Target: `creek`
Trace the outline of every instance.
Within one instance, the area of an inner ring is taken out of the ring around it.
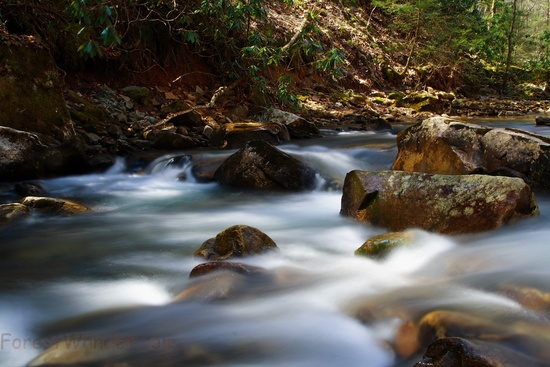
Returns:
[[[339,216],[341,191],[321,189],[304,193],[253,192],[194,182],[189,173],[186,182],[175,179],[192,164],[169,155],[157,158],[142,175],[121,161],[104,173],[44,180],[39,182],[52,196],[73,199],[95,209],[90,213],[64,218],[35,215],[0,229],[0,334],[0,366],[11,367],[23,366],[57,341],[77,345],[84,336],[104,341],[103,348],[92,348],[92,357],[136,360],[135,365],[335,367],[411,366],[421,358],[422,351],[408,359],[399,359],[390,348],[404,315],[422,315],[433,310],[451,310],[494,319],[515,321],[504,325],[513,333],[520,322],[549,324],[548,314],[524,307],[499,290],[504,284],[550,291],[550,245],[550,195],[536,192],[541,215],[490,232],[452,237],[415,230],[418,240],[411,246],[395,250],[386,260],[375,260],[354,256],[354,252],[366,239],[386,231]],[[209,277],[208,289],[226,289],[223,293],[212,291],[186,302],[170,302],[182,290],[202,282],[201,278],[189,279],[189,272],[202,261],[192,254],[208,238],[237,223],[259,228],[276,242],[280,250],[239,261],[266,269],[266,276]],[[323,175],[341,183],[347,171],[389,169],[397,151],[394,134],[382,133],[326,131],[323,139],[296,142],[278,147],[315,168]],[[486,125],[516,127],[550,137],[550,128],[537,128],[531,120],[482,120]],[[377,316],[365,323],[358,316],[366,306]],[[210,151],[202,155],[227,155],[231,152]],[[0,198],[7,202],[11,194],[5,191]]]

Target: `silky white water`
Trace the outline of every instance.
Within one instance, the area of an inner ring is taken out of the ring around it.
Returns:
[[[396,356],[391,347],[403,314],[422,314],[438,309],[548,323],[544,314],[523,307],[498,290],[501,284],[528,286],[550,291],[549,194],[536,193],[542,215],[488,233],[451,237],[419,231],[412,246],[396,250],[385,260],[377,261],[355,256],[354,252],[367,238],[386,231],[339,216],[341,192],[332,188],[303,193],[271,193],[223,188],[214,183],[200,184],[191,179],[179,182],[176,177],[193,164],[186,161],[175,164],[171,156],[160,158],[143,173],[134,173],[121,161],[106,173],[40,181],[51,196],[74,199],[95,209],[90,213],[62,219],[36,215],[0,229],[1,248],[0,347],[0,366],[23,366],[58,340],[75,347],[89,338],[127,340],[117,348],[96,349],[92,358],[139,359],[140,363],[175,365],[328,367],[335,366],[411,366],[421,358],[421,353],[407,359]],[[179,292],[203,281],[199,278],[189,279],[189,271],[203,261],[192,256],[202,242],[235,223],[259,228],[277,243],[279,251],[238,261],[265,269],[265,276],[229,278],[213,277],[198,296],[186,302],[171,302]],[[334,135],[280,148],[317,169],[323,176],[341,184],[346,173],[354,169],[389,169],[396,153],[395,134],[356,133]],[[549,129],[537,129],[521,121],[505,123],[549,136]],[[374,320],[364,320],[359,315],[364,307],[374,311]],[[229,290],[220,297],[216,290],[220,287]],[[231,152],[200,153],[226,155]]]

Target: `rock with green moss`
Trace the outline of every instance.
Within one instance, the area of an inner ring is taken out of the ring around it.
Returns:
[[[397,107],[407,107],[417,112],[431,112],[442,113],[447,105],[451,103],[443,98],[439,98],[439,96],[434,93],[431,93],[427,91],[417,91],[410,93],[404,97],[398,100]]]
[[[210,260],[223,260],[238,257],[243,257],[258,254],[277,249],[276,243],[266,234],[256,228],[244,225],[235,225],[224,230],[216,235],[216,237],[209,239],[203,243],[199,249],[195,251],[195,255]]]
[[[135,101],[142,104],[146,104],[150,103],[150,90],[144,87],[134,86],[128,86],[122,89],[123,94]]]
[[[512,222],[518,219],[540,214],[532,190],[523,180],[516,178],[481,175],[466,175],[462,176],[429,174],[399,171],[352,171],[346,175],[343,190],[341,214],[394,231],[400,231],[410,228],[421,228],[429,231],[448,234],[457,234],[487,231]]]
[[[47,48],[41,46],[33,37],[19,36],[17,42],[7,43],[0,37],[0,126],[10,127],[22,131],[41,134],[61,143],[65,142],[74,137],[75,133],[65,102],[62,91],[62,86],[56,65]]]
[[[355,251],[355,255],[359,255],[377,259],[381,259],[387,256],[394,248],[409,245],[415,238],[414,232],[410,231],[406,231],[402,232],[394,232],[378,235],[370,238],[359,248]]]

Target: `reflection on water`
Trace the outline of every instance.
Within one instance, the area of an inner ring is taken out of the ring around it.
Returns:
[[[535,308],[510,295],[521,288],[550,292],[548,258],[550,195],[537,193],[542,215],[489,233],[450,237],[418,231],[415,243],[392,253],[386,260],[378,261],[353,256],[353,252],[368,238],[384,231],[339,216],[341,192],[318,191],[299,194],[249,192],[176,179],[189,165],[188,160],[174,162],[173,157],[164,157],[149,168],[149,174],[128,174],[121,161],[106,174],[59,178],[41,182],[53,196],[72,198],[95,208],[93,212],[70,218],[48,218],[37,215],[1,230],[0,325],[1,339],[0,366],[24,366],[45,348],[61,341],[64,348],[78,350],[88,342],[87,357],[91,360],[127,361],[132,366],[318,366],[412,366],[424,350],[409,355],[396,355],[394,343],[405,321],[421,319],[432,311],[442,310],[500,325],[499,332],[520,336],[507,343],[521,352],[535,354],[550,342],[548,308]],[[396,153],[394,134],[355,133],[308,141],[303,146],[289,145],[281,148],[313,166],[326,178],[338,182],[351,169],[389,169]],[[278,245],[280,251],[242,260],[248,264],[264,268],[263,275],[256,277],[223,273],[189,280],[188,273],[200,261],[191,256],[202,242],[235,223],[253,226],[268,234]],[[173,303],[172,298],[185,289],[185,299]]]

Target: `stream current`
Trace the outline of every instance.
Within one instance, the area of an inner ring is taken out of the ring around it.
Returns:
[[[158,158],[141,174],[135,173],[122,160],[105,173],[43,180],[39,182],[53,197],[70,198],[93,208],[91,213],[64,218],[35,215],[0,229],[0,343],[0,367],[23,367],[49,346],[61,341],[68,349],[96,341],[104,347],[91,347],[91,359],[136,360],[136,366],[285,366],[308,367],[411,366],[422,357],[423,350],[409,358],[399,358],[391,347],[404,315],[422,315],[434,310],[450,310],[491,319],[508,320],[511,334],[519,321],[549,326],[548,314],[524,307],[498,290],[504,285],[531,287],[550,293],[550,195],[536,192],[541,215],[490,232],[453,237],[416,230],[418,240],[411,246],[394,251],[386,260],[375,260],[354,256],[354,252],[366,239],[386,231],[339,215],[341,191],[321,189],[304,193],[275,193],[223,188],[214,183],[195,183],[189,173],[185,182],[176,179],[191,163],[174,164],[173,155]],[[372,170],[389,169],[397,153],[395,134],[381,133],[325,131],[325,138],[285,144],[279,148],[341,183],[346,173],[354,169]],[[191,269],[203,262],[192,254],[206,240],[236,223],[258,228],[278,243],[279,251],[238,260],[243,263],[264,268],[265,277],[227,276],[188,279]],[[514,127],[550,136],[550,128],[537,128],[533,122],[517,120],[484,120],[485,125]],[[202,291],[187,301],[171,302],[178,293],[200,283]],[[365,307],[377,314],[367,322],[358,316]],[[4,202],[15,200],[7,190],[0,197]],[[210,151],[201,155],[228,155],[232,152]]]

